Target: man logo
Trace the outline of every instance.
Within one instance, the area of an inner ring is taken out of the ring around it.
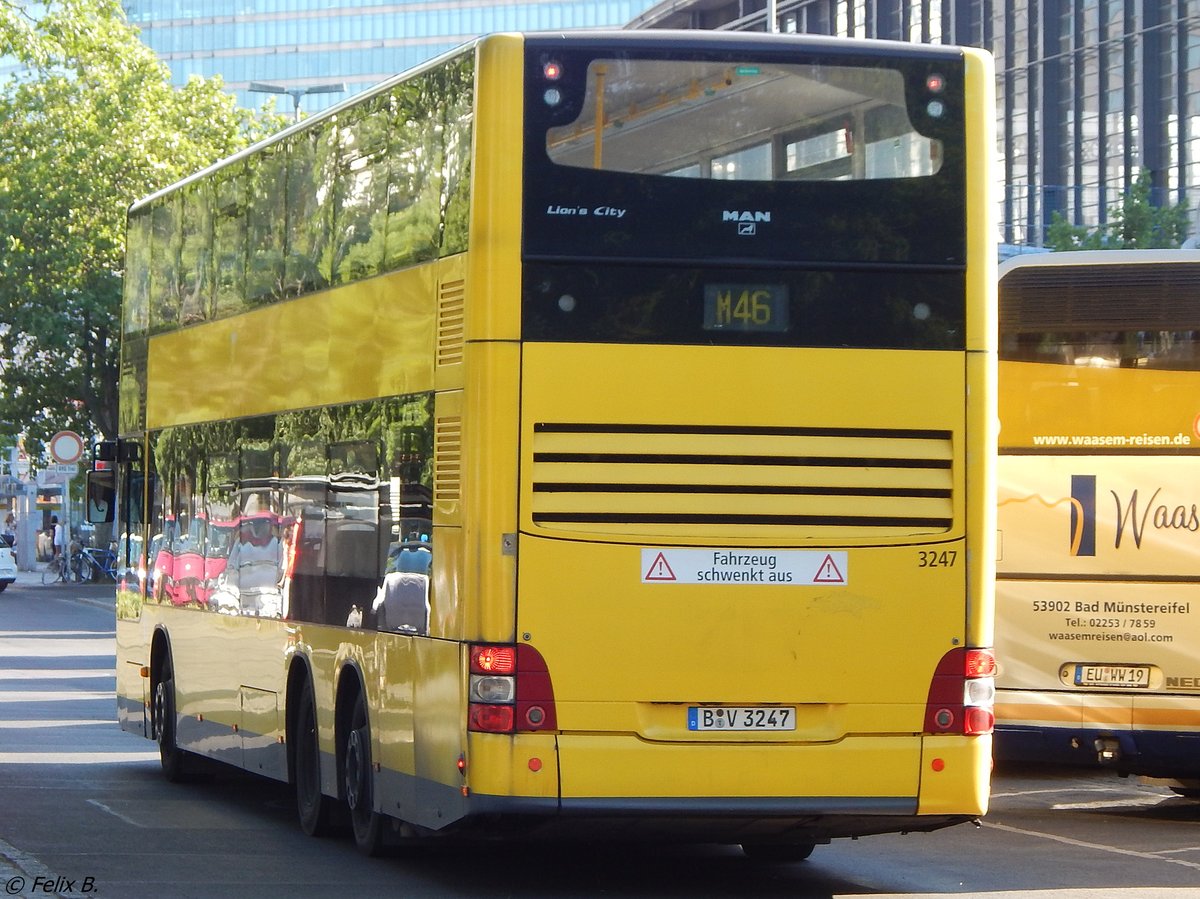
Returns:
[[[750,223],[768,223],[772,220],[770,211],[748,211],[724,210],[722,213],[722,221],[727,222]]]
[[[1095,557],[1096,475],[1072,475],[1071,480],[1071,514],[1070,551],[1072,556]]]

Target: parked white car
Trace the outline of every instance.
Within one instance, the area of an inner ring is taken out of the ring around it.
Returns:
[[[17,577],[17,567],[14,555],[12,549],[4,543],[0,543],[0,592],[7,588],[7,586],[15,581]]]

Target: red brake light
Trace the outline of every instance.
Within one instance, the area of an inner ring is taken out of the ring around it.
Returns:
[[[514,646],[475,646],[471,648],[470,665],[472,673],[510,675],[516,673],[516,651]]]
[[[981,735],[993,733],[995,721],[994,713],[991,708],[971,706],[965,708],[965,716],[963,726],[963,732],[967,735]]]
[[[469,730],[493,733],[508,733],[513,730],[514,718],[514,706],[508,705],[471,704],[469,710]]]

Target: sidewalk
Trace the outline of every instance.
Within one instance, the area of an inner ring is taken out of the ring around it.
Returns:
[[[22,586],[30,586],[34,585],[41,586],[42,569],[43,571],[45,564],[39,562],[36,569],[32,571],[24,571],[18,570],[15,585]]]
[[[42,584],[42,575],[47,563],[39,562],[35,571],[18,571],[16,580],[13,585],[14,588],[29,588],[48,593],[52,591],[61,597],[82,600],[91,603],[115,608],[116,594],[116,585],[109,582],[90,583],[58,582],[48,586]]]

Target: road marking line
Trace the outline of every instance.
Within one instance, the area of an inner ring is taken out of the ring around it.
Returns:
[[[985,828],[989,827],[1011,833],[1045,839],[1080,848],[1091,849],[1114,854],[1129,856],[1150,860],[1157,860],[1190,868],[1200,870],[1200,862],[1194,862],[1173,858],[1166,858],[1160,853],[1145,852],[1083,841],[1057,835],[1039,832],[986,821],[982,822]]]
[[[1148,795],[1130,798],[1111,800],[1103,800],[1092,802],[1055,804],[1050,807],[1055,810],[1077,810],[1158,805],[1171,797]]]
[[[87,802],[116,817],[126,823],[141,829],[143,829],[148,825],[127,816],[111,808],[107,805],[95,799],[89,799]]]
[[[1111,787],[1097,786],[1093,787],[1076,787],[1018,791],[1006,793],[992,793],[991,798],[1009,798],[1060,793],[1077,793],[1082,792],[1105,793],[1115,793],[1119,791]]]

